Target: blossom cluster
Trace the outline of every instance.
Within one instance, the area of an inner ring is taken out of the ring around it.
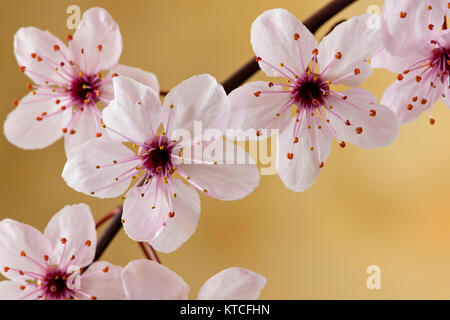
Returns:
[[[448,1],[403,1],[385,0],[379,28],[370,25],[371,14],[354,17],[338,25],[318,43],[313,34],[291,13],[283,9],[272,9],[261,14],[251,25],[251,43],[261,70],[274,80],[249,82],[227,94],[222,86],[209,74],[196,75],[182,82],[167,93],[162,102],[158,81],[154,73],[119,64],[123,44],[119,27],[106,10],[99,8],[88,9],[75,33],[67,37],[67,45],[48,32],[32,27],[19,29],[14,38],[14,51],[21,71],[31,79],[29,95],[12,102],[15,107],[4,122],[4,133],[11,143],[25,149],[41,149],[64,137],[67,159],[62,175],[67,185],[79,192],[98,198],[123,197],[122,223],[126,234],[133,240],[147,243],[158,251],[169,253],[179,248],[196,231],[201,211],[199,193],[225,201],[243,199],[261,183],[257,164],[245,150],[225,138],[225,129],[256,130],[255,140],[268,139],[267,129],[278,131],[278,175],[287,188],[299,192],[310,188],[324,167],[335,139],[343,149],[348,142],[366,150],[391,145],[396,139],[402,124],[415,120],[426,110],[430,110],[430,123],[434,124],[433,107],[440,98],[449,108],[450,38],[445,21],[449,8]],[[0,299],[188,299],[189,287],[178,275],[154,261],[134,260],[124,268],[105,262],[94,261],[97,238],[90,207],[80,204],[66,207],[52,218],[43,234],[31,227],[9,219],[0,222],[0,272],[10,280],[0,282]],[[257,299],[267,280],[260,275],[244,268],[229,268],[208,279],[198,294],[198,299]],[[385,68],[397,74],[397,79],[385,92],[380,102],[371,92],[359,86],[372,75],[373,68]],[[198,121],[209,134],[198,133],[194,128]]]

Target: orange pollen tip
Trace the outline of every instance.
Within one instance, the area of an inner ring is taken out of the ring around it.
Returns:
[[[433,30],[434,29],[434,25],[433,24],[429,24],[428,27],[429,30]]]
[[[10,269],[9,267],[4,267],[4,272],[8,272]]]
[[[18,271],[20,275],[24,275],[24,272],[21,270]]]
[[[413,109],[413,105],[411,104],[410,103],[407,107],[407,110],[412,110]]]
[[[294,39],[294,40],[298,40],[300,37],[301,36],[297,33],[296,33],[293,35]]]
[[[345,123],[347,126],[350,126],[351,124],[349,120],[346,120]]]
[[[398,74],[397,79],[398,80],[400,81],[404,79],[402,78],[404,78],[402,74]]]
[[[411,71],[408,69],[404,71],[403,70],[403,74],[407,74]]]
[[[112,77],[117,77],[118,75],[119,74],[116,73],[112,74]]]
[[[44,255],[44,260],[47,261],[49,260],[49,256],[48,255]]]
[[[175,216],[175,212],[171,211],[170,213],[169,211],[169,217],[172,218]]]
[[[21,285],[20,288],[20,290],[23,290],[21,291],[25,290],[26,287],[23,285]]]
[[[109,267],[105,267],[105,268],[101,270],[105,273],[107,273],[109,271]]]
[[[29,83],[26,85],[27,89],[32,90],[33,89],[33,85],[30,83]]]
[[[99,138],[102,136],[102,133],[96,133],[96,137]]]
[[[97,89],[99,90],[96,90],[96,95],[99,96],[101,95],[101,90]]]
[[[416,79],[417,82],[419,82],[423,79],[419,76],[417,76]]]
[[[317,55],[318,55],[319,52],[317,48],[316,47],[313,51],[312,49],[312,54]]]
[[[91,300],[97,300],[97,297],[93,296],[92,295]]]
[[[58,98],[56,101],[55,99],[55,104],[59,104],[61,102]]]
[[[66,41],[70,41],[73,40],[73,36],[69,34],[69,35],[66,36]]]
[[[343,100],[347,100],[348,97],[347,96],[343,96],[342,98]]]
[[[293,153],[288,153],[287,156],[288,159],[291,160],[292,160],[294,156]]]
[[[407,17],[407,13],[402,11],[401,13],[400,11],[400,18],[404,19],[405,18]]]
[[[25,66],[20,66],[19,69],[21,72],[25,72],[26,68]]]
[[[69,134],[73,135],[74,133],[75,135],[76,131],[72,129],[73,130],[70,130]]]
[[[90,247],[92,243],[90,240],[87,240],[85,243],[86,246]]]
[[[60,110],[61,109],[62,110],[66,110],[66,106],[61,106]]]
[[[13,100],[12,103],[13,106],[16,107],[18,106],[19,102],[18,100]]]
[[[98,45],[97,47],[98,51],[102,51],[102,47],[103,49],[102,45]]]
[[[262,58],[260,57],[256,57],[256,62],[258,62],[262,60]]]
[[[63,133],[67,133],[67,128],[63,128],[62,131]]]
[[[418,98],[417,96],[413,97],[412,100],[413,102],[417,102]]]
[[[298,143],[299,142],[299,138],[297,137],[295,137],[294,140],[293,144],[294,143]]]
[[[360,73],[361,72],[359,68],[356,68],[354,71],[355,76],[356,75],[359,75]]]
[[[38,63],[39,62],[43,61],[42,60],[42,59],[39,55],[37,58]]]
[[[369,114],[371,117],[375,117],[376,115],[376,110],[372,109],[371,109],[369,113]]]
[[[344,141],[340,142],[339,144],[341,148],[345,148],[346,144]]]
[[[319,168],[323,168],[324,166],[324,162],[321,162],[319,166]]]
[[[355,129],[355,130],[357,134],[361,134],[363,131],[362,127],[359,127]]]
[[[422,99],[421,102],[421,104],[425,105],[427,103],[427,99]]]
[[[23,251],[22,250],[20,254],[22,257],[26,257],[26,253]]]
[[[435,119],[434,118],[430,118],[429,120],[431,125],[434,125],[435,123]]]
[[[342,58],[342,53],[341,52],[337,52],[335,55],[335,58],[339,60]]]
[[[261,134],[260,130],[257,130],[256,134],[257,136],[261,136]]]
[[[35,53],[31,53],[31,56],[34,60],[37,56],[37,54]]]
[[[42,121],[43,120],[42,117],[38,116],[39,117],[36,117],[37,122],[38,121]]]
[[[61,238],[60,241],[63,245],[64,244],[67,242],[67,239],[65,238]]]
[[[254,96],[257,97],[259,97],[261,93],[261,91],[256,91],[255,93],[254,91]]]
[[[75,255],[72,255],[70,259],[72,262],[75,258]]]
[[[54,45],[53,49],[55,50],[53,51],[59,51],[60,49],[61,48],[57,45]]]
[[[275,85],[271,82],[269,82],[268,85],[269,87],[273,87]]]

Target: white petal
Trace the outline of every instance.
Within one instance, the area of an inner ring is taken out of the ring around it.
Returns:
[[[396,140],[399,130],[399,123],[395,113],[385,106],[376,104],[377,99],[369,91],[359,88],[354,88],[342,93],[348,97],[346,101],[339,98],[330,99],[330,103],[333,107],[333,111],[344,119],[350,121],[350,126],[346,125],[344,120],[340,119],[331,112],[327,113],[330,121],[330,126],[334,128],[336,134],[339,140],[347,141],[361,148],[369,149],[382,147],[390,144]],[[357,132],[358,128],[362,128],[362,131],[359,135]]]
[[[113,265],[107,262],[94,262],[81,277],[81,290],[86,293],[100,300],[124,300],[126,299],[121,280],[122,267]]]
[[[73,39],[70,44],[81,66],[82,70],[89,74],[100,70],[107,70],[118,63],[122,50],[122,39],[118,24],[113,19],[107,11],[101,8],[91,8],[84,12],[81,22],[73,36]],[[102,48],[100,52],[98,48],[100,44]],[[82,54],[82,49],[85,54]],[[84,62],[86,58],[86,65]]]
[[[47,238],[41,232],[30,226],[9,219],[5,219],[0,222],[0,272],[6,277],[10,279],[26,279],[26,276],[22,276],[17,272],[12,270],[6,271],[5,267],[13,268],[19,270],[41,274],[46,274],[40,266],[29,259],[21,255],[22,251],[29,257],[37,261],[42,265],[45,265],[44,255],[52,255],[52,246]]]
[[[319,46],[319,52],[318,59],[321,72],[331,63],[336,60],[329,68],[326,72],[326,78],[332,81],[342,77],[348,74],[354,74],[354,75],[338,83],[350,86],[357,86],[367,79],[371,75],[372,69],[366,60],[374,56],[377,51],[381,48],[381,35],[379,29],[369,27],[369,20],[373,16],[369,14],[354,17],[347,21],[340,24],[328,35],[322,40]],[[342,54],[342,58],[337,60],[335,56],[339,52]],[[359,69],[360,73],[355,74],[355,69]]]
[[[131,300],[186,300],[189,293],[189,286],[184,282],[182,278],[166,267],[152,261],[142,259],[130,262],[122,271],[122,280],[126,296]]]
[[[256,56],[261,58],[277,68],[282,63],[291,69],[298,75],[302,75],[305,71],[303,66],[307,67],[312,58],[312,52],[317,46],[317,42],[313,35],[293,14],[286,10],[282,9],[274,9],[263,12],[253,23],[251,29],[251,43]],[[268,76],[280,76],[279,72],[273,68],[262,62],[258,62],[261,68]],[[299,39],[295,40],[294,35],[299,34]],[[299,43],[301,47],[301,53],[300,55]],[[284,72],[288,73],[284,68]]]
[[[424,59],[424,56],[422,56],[422,53],[416,51],[412,52],[407,56],[395,56],[389,53],[386,49],[383,49],[371,59],[371,65],[375,68],[384,68],[390,70],[391,72],[399,74],[402,73],[406,70],[417,61]]]
[[[24,71],[30,79],[39,84],[45,84],[46,81],[50,81],[50,84],[66,83],[51,66],[52,65],[51,61],[58,63],[67,61],[63,57],[62,52],[66,57],[70,56],[68,50],[63,42],[49,32],[33,27],[27,27],[25,28],[20,28],[14,37],[14,51],[17,61],[20,66],[25,66],[27,71],[33,71],[31,72]],[[59,46],[59,51],[54,50],[55,45]],[[36,58],[32,58],[32,54],[36,54]],[[39,56],[42,61],[37,61]]]
[[[115,98],[103,111],[103,120],[107,128],[110,128],[125,136],[135,142],[143,143],[152,141],[153,135],[161,122],[162,108],[158,95],[150,88],[132,79],[124,77],[114,77],[114,90]]]
[[[247,269],[234,267],[236,268],[229,268],[222,271],[207,280],[201,288],[198,295],[198,300],[257,300],[266,283],[266,279],[262,276]]]
[[[162,231],[157,237],[149,242],[156,250],[167,253],[178,249],[184,242],[188,240],[195,231],[197,227],[200,214],[200,198],[195,190],[178,179],[173,179],[173,192],[177,193],[177,197],[172,199],[175,216],[168,221],[165,228]]]
[[[223,131],[226,127],[228,123],[230,114],[230,105],[226,94],[222,86],[211,76],[207,74],[202,74],[191,78],[184,81],[169,92],[164,101],[164,126],[169,135],[176,129],[183,129],[188,131],[192,137],[202,134],[194,132],[194,121],[201,121],[202,128],[203,132],[211,128]],[[169,128],[167,128],[167,122],[170,113],[170,117]]]
[[[6,280],[4,281],[0,281],[0,300],[19,300],[24,297],[28,294],[35,290],[35,288],[30,286],[23,290],[19,289],[23,286],[27,284],[22,282],[16,281],[12,281]],[[29,296],[28,299],[32,299],[36,298],[39,293],[32,295]]]
[[[148,72],[138,68],[127,66],[119,64],[111,69],[110,72],[112,74],[116,73],[120,76],[128,77],[137,81],[153,89],[155,93],[159,94],[160,90],[159,84],[156,75],[150,72]]]
[[[84,267],[93,261],[96,249],[97,237],[94,220],[89,206],[85,204],[74,205],[66,206],[53,216],[45,229],[44,234],[54,246],[53,257],[60,259],[64,252],[64,258],[55,262],[62,261],[62,265],[66,265],[71,259],[74,254],[75,258],[71,263],[80,267]],[[66,241],[64,245],[61,240],[64,238]]]
[[[385,47],[392,53],[396,55],[407,55],[412,51],[417,50],[417,45],[424,41],[435,31],[440,29],[444,20],[444,15],[448,13],[447,1],[433,1],[430,19],[427,8],[427,1],[421,0],[417,1],[403,0],[387,0],[384,2],[382,15],[384,23],[382,25],[383,42]],[[400,12],[407,12],[406,18],[400,18]],[[430,31],[428,27],[430,23],[434,25],[434,30]]]
[[[70,119],[70,110],[61,113],[52,117],[47,118],[37,122],[37,117],[45,113],[50,114],[59,110],[60,106],[56,105],[50,98],[46,101],[32,102],[41,100],[42,98],[29,92],[20,102],[17,108],[9,114],[4,124],[4,132],[7,139],[13,144],[24,149],[41,149],[50,145],[60,138],[63,134],[61,130]],[[36,92],[40,93],[42,91],[38,89]]]
[[[93,115],[94,110],[91,108],[96,108],[95,106],[93,107],[86,108],[81,113],[75,129],[75,134],[67,134],[64,136],[65,148],[66,156],[76,147],[87,141],[97,138],[97,133],[103,134],[101,124],[96,125],[96,119]]]
[[[265,94],[261,93],[258,97],[254,95],[255,92],[262,91],[279,91],[283,89],[277,86],[269,87],[267,82],[259,81],[247,83],[231,92],[229,96],[231,107],[231,114],[229,128],[246,130],[251,129],[280,129],[288,118],[290,109],[282,113],[279,117],[276,115],[280,110],[288,101],[292,101],[289,94]]]
[[[96,197],[105,198],[109,198],[116,197],[124,193],[131,181],[131,177],[127,178],[127,174],[120,176],[123,173],[139,164],[140,160],[136,160],[120,163],[120,160],[127,159],[135,156],[134,152],[121,143],[112,140],[106,137],[102,137],[88,142],[74,149],[70,154],[63,171],[62,176],[68,185],[77,191],[87,194],[94,192]],[[119,162],[114,165],[114,161]],[[114,178],[119,178],[118,182]],[[96,166],[100,166],[99,170]]]
[[[331,147],[332,136],[326,126],[322,124],[322,129],[318,130],[307,129],[306,121],[302,121],[298,136],[299,140],[298,143],[293,144],[294,139],[293,134],[295,120],[293,120],[287,129],[282,132],[279,138],[279,175],[284,184],[291,190],[298,192],[307,190],[312,185],[319,175],[321,162],[324,162],[329,155]],[[293,153],[293,159],[288,159],[287,154]],[[311,151],[311,147],[315,148]]]
[[[123,226],[126,233],[130,238],[136,241],[147,241],[153,239],[160,234],[168,218],[170,210],[167,201],[166,192],[166,185],[160,181],[158,188],[158,195],[156,192],[157,181],[151,181],[149,187],[144,186],[139,188],[135,187],[128,192],[124,203],[123,214],[122,218],[124,222]]]
[[[417,84],[416,75],[411,72],[400,81],[397,80],[386,89],[381,100],[381,104],[386,106],[395,112],[401,124],[407,123],[417,119],[420,115],[436,102],[439,97],[439,94],[433,94],[434,90],[440,90],[439,88],[433,89],[431,94],[427,94],[429,91],[429,87],[422,82]],[[430,98],[434,95],[434,99]]]
[[[243,198],[250,194],[259,184],[259,174],[258,169],[254,162],[246,152],[238,146],[232,143],[220,140],[208,146],[208,150],[203,151],[203,160],[208,164],[201,164],[194,160],[189,164],[180,164],[179,166],[190,179],[189,182],[193,182],[207,192],[207,195],[223,200],[235,200]],[[213,155],[209,154],[209,150],[214,150]],[[221,157],[212,157],[219,154],[222,153]],[[216,166],[213,161],[217,161]]]

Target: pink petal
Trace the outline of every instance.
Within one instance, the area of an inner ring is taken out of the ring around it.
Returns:
[[[26,280],[27,276],[21,276],[19,273],[12,270],[5,269],[5,267],[30,272],[41,274],[45,274],[44,269],[27,257],[29,257],[43,265],[45,265],[44,255],[52,255],[52,246],[47,238],[41,232],[30,226],[9,219],[5,219],[0,222],[0,272],[6,277],[10,279],[19,279]],[[27,255],[22,257],[22,251]]]
[[[398,135],[399,129],[399,123],[395,113],[385,106],[376,104],[376,98],[367,90],[360,88],[354,88],[342,93],[349,97],[345,101],[340,98],[330,99],[330,103],[333,107],[333,111],[338,114],[343,118],[350,121],[351,125],[346,125],[344,121],[338,118],[332,113],[328,112],[328,117],[330,121],[330,126],[334,128],[336,134],[339,140],[349,142],[361,148],[368,149],[377,148],[389,145],[395,141]],[[358,134],[358,128],[362,128],[362,132]]]
[[[307,190],[319,176],[321,162],[325,162],[331,151],[331,146],[332,136],[326,126],[322,126],[321,130],[311,130],[307,129],[306,121],[302,121],[298,136],[299,140],[298,143],[293,144],[294,139],[293,134],[295,120],[293,119],[288,128],[281,133],[279,139],[279,175],[284,184],[291,190],[298,192]],[[293,153],[293,159],[288,159],[287,154]],[[311,144],[309,137],[312,134]],[[313,146],[313,151],[310,150]]]
[[[404,72],[406,70],[417,61],[424,59],[422,52],[412,51],[410,55],[406,56],[397,56],[391,55],[385,48],[376,55],[371,59],[371,65],[375,68],[385,68],[391,71],[391,72],[399,74]]]
[[[28,285],[24,290],[19,289],[27,283],[16,281],[12,281],[6,280],[4,281],[0,281],[0,300],[18,300],[37,289]],[[35,295],[31,295],[26,299],[36,299],[39,293],[33,294]]]
[[[150,72],[148,72],[138,68],[127,66],[119,64],[111,69],[110,72],[112,74],[116,73],[120,76],[128,77],[149,87],[159,96],[160,89],[158,81],[156,75]]]
[[[404,0],[387,0],[384,2],[382,15],[384,23],[382,25],[383,43],[387,50],[393,54],[398,55],[408,55],[412,51],[417,50],[417,46],[424,42],[435,31],[440,29],[444,20],[444,15],[448,13],[447,1],[433,1],[430,21],[428,21],[428,17],[427,2],[423,0],[416,1]],[[407,15],[404,19],[400,17],[400,13],[407,11]],[[430,23],[434,25],[434,30],[430,31],[428,27]]]
[[[67,134],[64,136],[65,148],[66,155],[68,155],[73,149],[87,141],[93,139],[97,138],[97,133],[102,133],[103,135],[103,130],[99,122],[98,127],[95,122],[96,120],[93,116],[93,112],[97,112],[89,109],[94,108],[97,106],[85,108],[81,113],[75,129],[76,130],[75,134]]]
[[[69,52],[65,44],[56,37],[47,31],[43,31],[34,27],[29,27],[25,28],[20,28],[14,37],[14,51],[18,64],[26,67],[25,73],[34,83],[43,84],[48,80],[50,84],[65,83],[66,81],[61,78],[52,66],[63,61],[66,62],[61,53],[63,53],[66,57],[69,56]],[[59,51],[54,50],[55,45],[59,47]],[[36,54],[35,58],[32,57],[32,54]]]
[[[250,194],[259,184],[260,177],[258,169],[248,154],[241,148],[233,143],[230,143],[223,140],[220,140],[203,149],[203,160],[208,164],[201,164],[191,160],[191,164],[180,164],[179,166],[190,179],[190,180],[205,190],[207,195],[223,200],[235,200],[243,198]],[[220,158],[214,157],[214,154],[209,154],[208,150],[224,153]],[[216,166],[213,161],[217,161]]]
[[[369,14],[354,17],[347,21],[340,24],[328,35],[322,40],[319,46],[319,52],[318,59],[321,72],[331,63],[336,60],[326,72],[326,78],[332,81],[342,77],[348,74],[354,73],[355,69],[359,69],[360,73],[352,76],[338,83],[350,86],[358,86],[371,75],[372,69],[366,61],[373,56],[381,47],[381,35],[378,29],[369,27],[369,20],[374,17]],[[342,58],[337,60],[335,56],[339,51],[342,55]]]
[[[192,137],[195,137],[194,126],[194,121],[201,121],[202,128],[203,132],[211,128],[224,131],[229,121],[230,105],[223,87],[211,76],[206,74],[196,76],[184,81],[169,92],[164,101],[164,126],[169,135],[175,130],[182,129],[189,131]],[[167,128],[167,122],[170,113],[170,117],[169,128]]]
[[[229,268],[220,272],[207,280],[201,288],[198,295],[198,300],[257,300],[266,283],[266,279],[262,276],[247,269],[241,268]]]
[[[317,42],[311,33],[293,14],[286,10],[282,9],[273,9],[263,12],[253,23],[251,29],[251,43],[256,56],[261,58],[274,66],[278,67],[282,63],[294,71],[298,76],[305,72],[303,65],[306,67],[312,59],[312,52],[317,46]],[[269,76],[280,76],[280,73],[261,61],[259,64],[262,70]],[[299,42],[302,50],[302,61],[300,57]],[[293,36],[299,34],[299,39],[296,41]]]
[[[122,280],[126,296],[131,300],[185,300],[188,298],[189,290],[189,286],[184,282],[182,278],[166,267],[152,261],[142,259],[130,262],[122,271]]]
[[[101,70],[107,70],[117,64],[121,55],[122,49],[122,37],[118,25],[106,10],[101,8],[91,8],[84,12],[81,22],[73,36],[73,40],[70,43],[83,71],[87,73],[92,73]],[[101,50],[97,47],[101,44]],[[84,62],[86,57],[86,65]],[[82,54],[82,49],[85,54]]]
[[[62,174],[62,176],[68,185],[77,191],[90,195],[94,191],[96,197],[105,198],[117,197],[125,192],[131,181],[131,177],[126,179],[127,175],[119,176],[124,172],[138,165],[140,161],[139,159],[121,163],[119,160],[128,159],[136,155],[134,152],[119,142],[114,141],[106,137],[102,137],[88,142],[76,148],[70,153]],[[114,161],[119,162],[114,165]],[[119,178],[118,182],[114,178]]]
[[[91,211],[88,205],[84,204],[79,204],[65,207],[53,216],[45,229],[44,234],[53,245],[53,257],[60,259],[64,252],[64,258],[57,261],[62,261],[62,265],[68,264],[72,256],[76,256],[72,263],[79,267],[83,267],[92,262],[95,254],[97,239],[95,224]],[[66,239],[65,244],[62,244],[61,239]]]
[[[160,181],[159,186],[158,195],[156,192],[156,181],[151,181],[150,187],[133,188],[128,192],[124,203],[123,214],[122,218],[124,222],[123,226],[126,233],[130,238],[136,241],[148,241],[158,236],[164,228],[164,224],[168,219],[170,210],[167,201],[166,193],[167,193],[165,184]]]
[[[255,93],[262,91],[279,91],[283,89],[278,86],[269,87],[267,82],[257,81],[245,84],[231,92],[229,96],[231,107],[231,114],[229,128],[237,130],[240,129],[244,130],[253,129],[257,130],[260,129],[280,129],[283,123],[287,120],[290,115],[290,109],[282,113],[280,117],[276,116],[280,109],[290,98],[290,94],[262,93],[257,97]]]
[[[195,190],[178,179],[173,179],[173,192],[177,192],[177,197],[172,199],[175,216],[169,219],[166,226],[158,236],[158,237],[148,242],[158,251],[167,253],[178,249],[184,242],[188,240],[195,231],[198,225],[198,221],[200,216],[200,198]]]
[[[24,149],[42,149],[52,144],[63,135],[61,130],[69,120],[70,116],[69,110],[54,116],[38,121],[36,117],[40,117],[44,113],[50,114],[59,110],[60,106],[55,104],[54,100],[40,101],[43,98],[29,92],[20,102],[18,107],[9,114],[4,124],[4,132],[7,139],[13,144]],[[43,92],[39,89],[35,91],[38,93]]]
[[[100,300],[124,300],[126,299],[121,280],[122,267],[113,265],[107,262],[94,262],[81,277],[81,290],[86,293]]]
[[[103,120],[106,126],[134,141],[141,143],[148,142],[152,142],[153,134],[161,123],[162,107],[159,97],[152,89],[132,79],[124,77],[115,77],[113,81],[114,85],[115,98],[103,111]],[[113,131],[111,135],[116,135]]]
[[[400,81],[397,80],[386,89],[381,100],[381,104],[386,106],[395,112],[401,124],[404,124],[412,121],[416,119],[432,105],[436,102],[439,97],[440,96],[435,94],[435,99],[431,99],[432,94],[427,94],[429,91],[429,86],[426,86],[423,82],[417,83],[416,78],[416,74],[410,73]],[[426,103],[422,104],[422,99],[426,99]],[[440,89],[432,89],[433,91]]]

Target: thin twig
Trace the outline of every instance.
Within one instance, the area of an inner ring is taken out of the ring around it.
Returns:
[[[148,252],[144,242],[138,242],[138,244],[144,254],[146,258],[146,259],[151,260],[153,260],[149,253]]]
[[[96,222],[96,229],[97,229],[101,226],[116,214],[117,214],[118,210],[117,208],[113,210],[112,211],[101,218]]]
[[[160,264],[161,264],[161,262],[156,252],[152,246],[148,243],[145,243],[145,244],[152,259],[153,260]]]
[[[116,210],[118,211],[112,219],[112,222],[108,225],[107,229],[103,232],[98,242],[97,243],[96,251],[94,261],[97,261],[106,249],[115,236],[121,228],[122,226],[121,215],[122,217],[122,210],[123,210],[122,206],[119,206]]]

